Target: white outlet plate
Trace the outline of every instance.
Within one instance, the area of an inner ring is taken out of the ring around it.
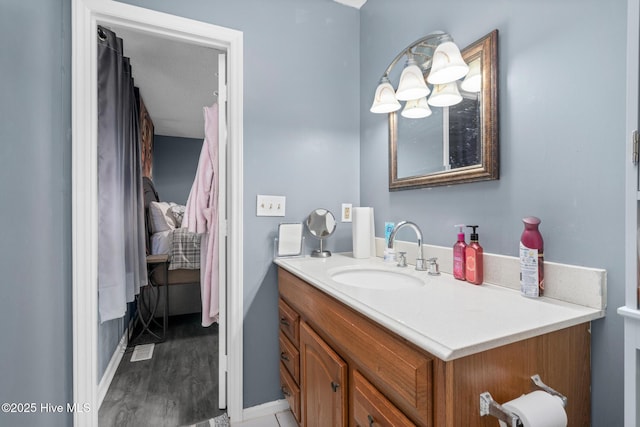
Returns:
[[[342,213],[341,218],[342,222],[352,222],[352,204],[350,203],[344,203],[343,202],[341,211]]]
[[[262,195],[257,195],[257,201],[256,216],[273,216],[284,217],[285,213],[286,197],[284,196]]]

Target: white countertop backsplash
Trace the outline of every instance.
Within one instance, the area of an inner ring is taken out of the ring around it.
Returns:
[[[356,259],[349,253],[334,254],[328,258],[277,258],[275,263],[352,308],[441,359],[447,361],[600,318],[604,316],[606,305],[606,271],[545,262],[545,297],[534,299],[522,297],[519,291],[519,263],[517,258],[485,254],[485,284],[478,286],[455,280],[451,274],[451,248],[424,245],[425,258],[437,256],[442,275],[430,276],[425,272],[418,272],[410,265],[402,271],[421,279],[425,286],[390,290],[382,290],[353,287],[334,282],[329,271],[340,267],[353,266],[398,269],[394,263],[384,263],[380,257]],[[407,259],[410,264],[414,263],[416,243],[397,242],[395,251],[407,249]],[[377,239],[377,251],[382,255],[383,239]],[[496,284],[489,281],[501,281]]]

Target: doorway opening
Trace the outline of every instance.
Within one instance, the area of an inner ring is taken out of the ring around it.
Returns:
[[[220,364],[227,373],[227,410],[230,417],[236,421],[242,420],[242,321],[243,314],[242,293],[242,32],[110,1],[73,0],[72,113],[73,139],[72,143],[73,259],[73,307],[74,401],[90,404],[91,411],[74,413],[74,425],[98,426],[97,394],[98,382],[98,356],[97,273],[97,131],[96,34],[98,25],[115,26],[153,36],[218,50],[226,53],[228,76],[226,89],[221,89],[228,103],[226,111],[228,128],[226,151],[227,172],[220,183],[225,192],[227,219],[223,229],[226,233],[226,295],[221,296],[221,307],[226,301],[227,313],[226,339],[227,351],[220,359]]]

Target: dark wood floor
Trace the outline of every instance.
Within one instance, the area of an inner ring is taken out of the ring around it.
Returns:
[[[174,427],[194,424],[223,414],[224,410],[218,409],[218,328],[216,324],[204,329],[200,324],[200,314],[170,317],[166,341],[155,345],[152,360],[130,362],[133,348],[128,348],[125,353],[99,411],[99,425],[103,427],[143,427],[147,426],[162,427]]]

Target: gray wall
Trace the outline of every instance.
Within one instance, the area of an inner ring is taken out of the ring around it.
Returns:
[[[186,204],[195,176],[199,158],[203,143],[203,139],[186,138],[170,136],[155,135],[153,151],[153,181],[161,201],[174,202],[180,204]]]
[[[626,1],[603,2],[599,0],[525,1],[510,2],[502,0],[434,2],[368,0],[361,12],[361,178],[361,203],[376,208],[376,235],[383,235],[384,220],[412,219],[420,225],[429,244],[452,246],[456,239],[455,223],[479,224],[480,242],[488,252],[516,256],[522,226],[521,217],[539,215],[545,243],[545,258],[550,261],[608,269],[608,307],[605,319],[592,322],[592,400],[593,426],[623,426],[623,324],[615,309],[624,304],[624,196]],[[420,36],[439,29],[450,32],[459,45],[466,46],[495,28],[499,29],[500,141],[501,176],[499,181],[395,192],[387,192],[387,142],[386,117],[369,113],[374,91],[381,74],[397,52]]]
[[[71,13],[69,0],[0,0],[0,142],[2,149],[0,156],[0,255],[0,338],[0,402],[33,402],[38,405],[36,414],[7,414],[0,412],[0,426],[67,426],[71,424],[71,414],[40,414],[40,403],[66,404],[72,399],[71,209],[70,125],[71,121],[70,71],[71,47],[70,25]]]
[[[131,0],[125,2],[239,30],[244,32],[244,319],[244,406],[248,407],[282,398],[278,371],[279,355],[277,335],[277,286],[276,269],[272,263],[273,241],[279,222],[301,221],[315,207],[325,207],[338,216],[342,202],[359,203],[359,11],[327,0],[283,0],[267,2],[263,0],[209,1]],[[287,196],[286,218],[255,217],[256,194]],[[351,224],[338,223],[336,234],[328,241],[329,250],[351,250]],[[318,244],[308,237],[309,246]]]
[[[481,242],[488,252],[515,255],[521,228],[520,217],[532,214],[541,216],[548,260],[608,269],[609,288],[607,318],[593,323],[593,426],[622,425],[622,324],[614,309],[623,304],[623,203],[625,35],[625,1],[601,2],[594,0],[551,2],[488,0],[482,3],[454,0],[441,5],[434,2],[369,0],[360,12],[325,0],[237,1],[168,1],[136,0],[137,4],[245,31],[245,41],[245,284],[245,406],[251,406],[279,398],[277,371],[276,276],[271,261],[271,240],[279,221],[301,220],[313,207],[324,206],[338,213],[341,201],[376,207],[377,235],[383,235],[383,221],[411,218],[422,226],[428,243],[447,245],[455,243],[455,222],[479,222]],[[70,0],[1,0],[0,27],[0,94],[0,133],[3,150],[0,160],[1,221],[12,226],[1,228],[0,334],[7,345],[0,346],[0,402],[49,402],[61,404],[72,400],[70,104]],[[391,193],[387,192],[386,119],[367,113],[380,74],[400,48],[435,28],[450,31],[461,45],[467,44],[495,28],[500,30],[501,181]],[[70,426],[71,414],[0,415],[0,425]],[[255,194],[286,194],[288,207],[286,218],[255,218]],[[350,227],[339,222],[337,235],[329,242],[330,249],[349,250]]]

